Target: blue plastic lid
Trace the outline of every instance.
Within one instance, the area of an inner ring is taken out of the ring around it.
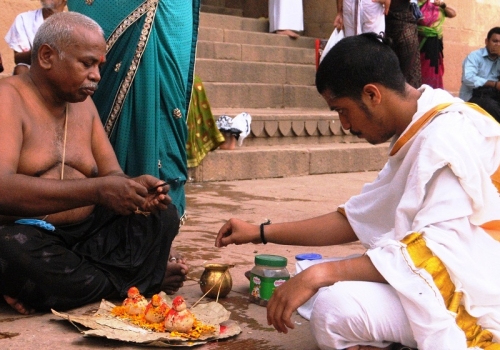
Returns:
[[[305,260],[317,260],[322,259],[322,255],[317,253],[303,253],[295,256],[296,260],[300,260],[298,261]]]

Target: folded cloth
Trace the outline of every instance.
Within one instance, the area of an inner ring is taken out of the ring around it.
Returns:
[[[250,134],[250,130],[251,118],[250,114],[243,112],[232,118],[226,115],[220,116],[216,121],[217,128],[222,131],[229,132],[235,136],[238,141],[238,145],[242,147],[243,140]]]
[[[232,123],[232,127],[241,131],[238,138],[237,136],[238,143],[238,146],[242,146],[243,140],[250,134],[251,128],[250,129],[251,121],[251,117],[249,113],[243,112],[234,117]]]

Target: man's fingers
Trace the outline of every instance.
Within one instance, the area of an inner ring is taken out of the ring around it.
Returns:
[[[268,324],[273,326],[278,332],[287,333],[288,329],[283,321],[283,303],[278,301],[275,294],[272,295],[269,301],[268,306],[267,314]]]
[[[216,247],[221,247],[226,246],[232,242],[229,238],[232,232],[230,222],[228,221],[222,226],[217,235],[216,240]]]

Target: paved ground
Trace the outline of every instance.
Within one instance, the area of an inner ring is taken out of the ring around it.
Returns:
[[[255,254],[277,254],[289,258],[288,268],[291,273],[295,273],[294,256],[298,253],[317,251],[325,257],[344,256],[364,251],[358,243],[335,247],[293,247],[272,245],[254,245],[232,246],[221,249],[214,247],[214,238],[221,225],[230,217],[237,217],[257,224],[268,218],[275,222],[303,219],[333,210],[352,195],[358,193],[364,183],[374,179],[377,173],[363,173],[334,174],[287,178],[225,182],[191,183],[187,185],[188,210],[189,218],[173,245],[188,259],[191,270],[189,275],[190,279],[180,291],[190,304],[196,302],[203,294],[197,281],[203,272],[205,263],[228,263],[236,265],[230,270],[234,286],[227,297],[218,301],[231,311],[231,318],[239,323],[243,333],[233,338],[200,346],[195,349],[257,349],[264,350],[279,349],[316,350],[307,321],[297,315],[292,316],[297,327],[286,335],[279,334],[266,324],[266,308],[248,302],[248,282],[243,274],[252,267]],[[86,338],[70,323],[51,314],[38,314],[23,316],[15,313],[5,304],[0,303],[0,349],[136,349],[142,346],[99,338]],[[69,312],[76,314],[92,314],[99,304],[92,304]]]

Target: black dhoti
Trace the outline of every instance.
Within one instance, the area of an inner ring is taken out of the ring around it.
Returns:
[[[0,293],[17,299],[28,306],[40,310],[48,310],[52,308],[60,310],[72,308],[113,296],[125,297],[129,288],[134,285],[145,295],[158,293],[165,274],[170,248],[179,228],[179,215],[174,205],[170,205],[167,210],[146,216],[139,214],[120,216],[103,207],[97,207],[89,217],[80,223],[56,227],[55,231],[50,231],[34,226],[15,224],[0,226]]]

